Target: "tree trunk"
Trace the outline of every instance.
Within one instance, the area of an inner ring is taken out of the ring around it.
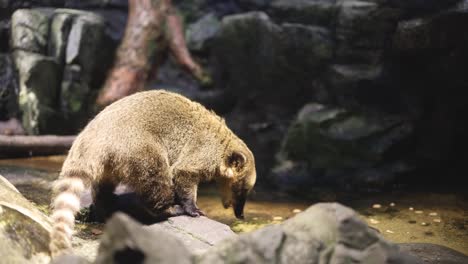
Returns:
[[[133,93],[143,90],[150,73],[154,76],[158,65],[154,65],[153,70],[151,63],[154,59],[154,55],[161,55],[167,44],[176,61],[204,85],[209,85],[211,81],[210,77],[203,71],[202,67],[193,60],[186,46],[182,22],[170,0],[129,0],[129,14],[124,36],[122,42],[119,47],[114,65],[108,76],[103,88],[98,97],[96,103],[101,108],[117,100]],[[166,24],[166,31],[164,27]],[[155,60],[159,62],[162,60]]]
[[[43,155],[62,154],[67,152],[70,148],[76,136],[10,136],[0,135],[0,157],[15,157],[24,156]]]
[[[102,107],[130,94],[143,90],[145,84],[151,67],[150,63],[150,59],[154,52],[154,45],[163,35],[164,23],[171,1],[169,0],[129,0],[129,14],[124,36],[122,41],[118,49],[114,65],[107,78],[103,88],[97,99],[97,104]]]

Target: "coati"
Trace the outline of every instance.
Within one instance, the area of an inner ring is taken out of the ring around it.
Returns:
[[[63,165],[58,180],[54,183],[53,190],[52,212],[53,228],[51,233],[50,248],[52,255],[55,256],[71,248],[71,239],[76,214],[80,207],[80,194],[87,188],[91,188],[94,203],[98,203],[114,190],[118,184],[127,185],[141,197],[147,207],[155,212],[171,216],[185,214],[196,217],[203,214],[197,206],[197,187],[200,182],[214,180],[219,183],[224,208],[232,206],[236,217],[243,218],[243,210],[247,195],[256,182],[256,173],[254,156],[245,143],[228,128],[223,119],[199,104],[177,94],[161,90],[141,92],[124,98],[108,106],[93,119],[76,138]]]

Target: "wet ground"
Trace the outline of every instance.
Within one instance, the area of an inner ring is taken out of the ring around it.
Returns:
[[[198,200],[199,207],[212,219],[228,224],[236,232],[249,232],[265,225],[282,222],[316,202],[325,202],[338,201],[356,210],[369,225],[380,231],[382,235],[391,241],[401,243],[412,243],[417,242],[432,243],[446,246],[468,255],[468,196],[464,194],[455,194],[446,192],[420,191],[399,191],[367,194],[339,193],[322,189],[310,190],[315,194],[313,199],[305,200],[294,199],[286,194],[264,190],[257,190],[247,204],[245,210],[246,220],[240,221],[235,219],[231,210],[225,210],[222,206],[219,198],[213,186],[206,186],[201,189]],[[29,199],[36,203],[40,209],[47,212],[50,199],[48,190],[51,181],[57,176],[64,158],[62,155],[52,157],[41,157],[25,159],[0,160],[0,174],[8,179]],[[78,225],[84,231],[82,235],[99,236],[101,225]]]

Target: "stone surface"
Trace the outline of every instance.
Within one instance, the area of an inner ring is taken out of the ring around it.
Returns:
[[[96,264],[105,263],[113,263],[116,261],[123,263],[181,263],[191,263],[191,256],[189,251],[183,243],[173,235],[162,228],[154,227],[150,229],[142,227],[136,222],[124,214],[116,213],[107,223],[104,234],[101,239],[98,255],[95,262]]]
[[[44,53],[46,49],[47,45],[49,25],[48,23],[49,19],[47,15],[38,10],[20,9],[13,14],[11,24],[12,29],[11,42],[12,48],[31,52]]]
[[[219,31],[221,23],[217,17],[213,14],[207,14],[194,23],[189,25],[186,31],[186,35],[187,45],[190,50],[199,52],[204,51],[206,52],[209,47],[210,43]]]
[[[269,6],[269,13],[276,19],[282,22],[286,21],[292,23],[296,23],[327,26],[331,26],[334,22],[339,8],[337,4],[337,0],[316,0],[312,1],[308,0],[273,0]]]
[[[54,15],[51,22],[50,31],[51,31],[50,35],[49,44],[48,55],[54,57],[56,61],[62,64],[65,62],[65,53],[67,45],[67,41],[73,19],[73,15],[66,13],[59,13]]]
[[[0,54],[0,120],[6,120],[13,117],[16,117],[19,111],[17,102],[18,90],[17,77],[15,72],[15,68],[11,56],[8,54]]]
[[[239,136],[244,139],[253,150],[259,165],[257,169],[259,174],[267,175],[272,165],[273,155],[279,144],[281,136],[285,129],[286,120],[290,119],[293,114],[292,109],[298,108],[305,103],[305,99],[316,94],[321,85],[317,78],[327,70],[325,65],[332,59],[333,42],[331,32],[321,27],[290,23],[278,24],[272,22],[267,14],[260,12],[251,12],[224,17],[219,35],[215,42],[213,50],[214,66],[214,78],[218,86],[226,91],[236,103],[235,107],[226,118],[228,123]]]
[[[37,134],[53,131],[54,107],[56,104],[59,86],[59,67],[53,59],[40,54],[17,50],[13,55],[16,67],[18,71],[20,88],[19,95],[19,106],[23,113],[23,126],[28,134]]]
[[[12,21],[12,44],[14,61],[18,71],[20,87],[19,98],[19,104],[23,114],[23,124],[28,134],[69,134],[74,133],[82,127],[89,117],[89,103],[93,99],[105,77],[105,73],[110,66],[112,49],[106,48],[109,39],[105,34],[105,20],[100,16],[92,12],[69,9],[52,9],[23,9],[15,11]],[[63,123],[60,128],[58,123]]]
[[[237,1],[241,7],[248,9],[261,9],[266,7],[273,1],[271,0],[237,0]]]
[[[199,217],[195,218],[187,216],[176,217],[170,218],[166,221],[149,226],[148,229],[155,229],[157,230],[162,227],[166,231],[174,235],[181,240],[190,251],[195,254],[199,254],[204,252],[223,240],[229,238],[237,236],[227,225],[217,222],[205,217]]]
[[[21,195],[16,188],[0,175],[0,241],[0,253],[2,257],[2,262],[9,263],[48,263],[50,260],[48,249],[49,239],[49,234],[51,227],[48,217],[35,208],[35,206]]]
[[[317,204],[279,225],[271,226],[224,241],[204,254],[196,258],[196,263],[345,263],[349,262],[356,263],[419,263],[417,259],[399,251],[398,247],[384,240],[373,230],[367,227],[352,210],[339,204]]]
[[[468,263],[468,256],[461,253],[452,249],[442,246],[433,244],[423,243],[403,243],[398,245],[401,251],[405,252],[410,255],[414,256],[421,259],[421,263],[428,264],[434,264],[438,263],[449,264],[457,264]]]
[[[408,137],[412,130],[410,125],[406,123],[397,116],[387,116],[371,115],[366,113],[350,112],[344,109],[329,107],[315,103],[307,104],[299,113],[296,120],[291,126],[283,143],[281,153],[278,157],[281,161],[280,165],[274,170],[274,174],[280,186],[294,188],[298,188],[305,183],[321,183],[332,184],[336,183],[341,186],[353,185],[356,189],[360,186],[374,186],[385,185],[395,177],[391,173],[399,173],[398,169],[402,169],[401,165],[395,165],[387,167],[378,167],[384,159],[385,154],[391,147]]]

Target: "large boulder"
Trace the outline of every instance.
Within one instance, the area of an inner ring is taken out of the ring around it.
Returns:
[[[57,117],[54,109],[57,103],[57,97],[59,89],[60,68],[54,59],[40,54],[21,50],[16,50],[13,55],[18,72],[20,88],[19,95],[19,106],[22,112],[23,125],[27,133],[32,134],[37,134],[50,131],[53,127]]]
[[[269,12],[273,17],[276,20],[283,22],[307,24],[315,25],[330,26],[334,24],[339,9],[339,5],[337,5],[337,0],[320,0],[316,1],[302,0],[272,0],[268,8]]]
[[[23,113],[23,124],[28,134],[61,133],[59,134],[73,133],[84,124],[89,117],[90,103],[104,79],[106,71],[110,65],[112,49],[105,48],[109,45],[105,31],[105,22],[102,17],[92,12],[67,9],[48,9],[20,9],[13,13],[11,27],[13,58],[18,71],[20,87],[19,98],[20,108]],[[58,120],[61,126],[57,127]]]
[[[271,21],[267,14],[260,12],[251,12],[243,14],[228,16],[222,20],[221,29],[214,48],[214,56],[218,62],[217,72],[218,78],[229,85],[229,89],[242,100],[260,100],[264,103],[288,103],[296,105],[300,104],[302,97],[311,93],[313,80],[323,72],[323,67],[328,63],[332,56],[333,43],[331,34],[326,28],[289,23],[278,25]]]
[[[393,182],[397,173],[402,172],[405,168],[403,163],[395,161],[387,161],[384,156],[394,146],[411,135],[412,128],[410,124],[397,116],[372,114],[363,112],[356,112],[334,107],[329,107],[316,103],[306,104],[298,114],[297,118],[290,127],[278,156],[279,164],[273,171],[276,183],[287,189],[308,188],[314,184],[329,184],[348,187],[384,187]]]
[[[352,210],[339,204],[317,204],[280,225],[270,226],[238,237],[226,240],[209,250],[204,254],[196,258],[196,263],[321,263],[419,263],[419,260],[401,252],[397,246],[386,241],[372,229],[367,226]]]

